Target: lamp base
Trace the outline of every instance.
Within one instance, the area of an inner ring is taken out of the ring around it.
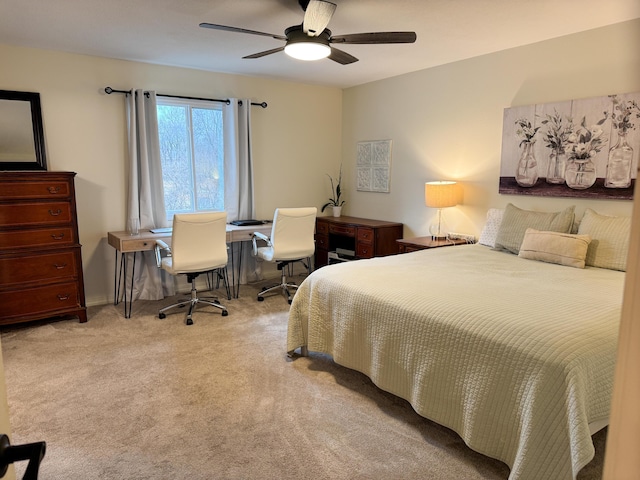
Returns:
[[[439,235],[431,235],[432,240],[446,240],[448,238],[447,235],[441,234]]]

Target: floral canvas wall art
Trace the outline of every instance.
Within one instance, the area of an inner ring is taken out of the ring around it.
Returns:
[[[640,93],[627,93],[560,102],[508,108],[504,109],[502,148],[499,193],[524,195],[624,199],[632,199],[640,152]]]

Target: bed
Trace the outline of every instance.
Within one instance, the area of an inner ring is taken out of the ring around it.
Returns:
[[[590,237],[582,259],[584,268],[575,268],[560,261],[532,259],[523,254],[480,244],[431,249],[406,254],[332,265],[313,272],[300,286],[294,298],[289,315],[287,349],[290,353],[299,349],[330,354],[337,364],[363,372],[380,388],[408,400],[417,413],[456,431],[471,449],[505,462],[511,469],[509,479],[572,479],[595,456],[591,435],[608,424],[624,278],[624,262],[627,250],[620,234],[631,222],[605,217],[588,210],[576,235],[563,235],[572,239]],[[530,231],[541,232],[525,224],[518,235],[528,240]],[[517,248],[525,246],[521,238],[515,241]],[[619,223],[612,228],[610,218]]]

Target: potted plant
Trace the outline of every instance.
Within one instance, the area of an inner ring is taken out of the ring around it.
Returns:
[[[332,195],[327,203],[322,206],[321,211],[322,213],[327,207],[331,206],[333,210],[333,216],[338,218],[341,214],[341,209],[345,202],[345,200],[341,200],[341,192],[342,168],[340,167],[339,175],[337,180],[334,184],[334,179],[329,175],[327,174],[330,180],[331,184]]]

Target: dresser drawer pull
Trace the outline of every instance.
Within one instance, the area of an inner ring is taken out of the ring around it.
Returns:
[[[59,270],[63,269],[67,267],[67,264],[65,263],[63,264],[54,264],[54,267]]]
[[[70,295],[68,294],[58,294],[57,297],[60,301],[65,301],[69,299],[70,297]]]
[[[49,186],[48,189],[49,193],[54,194],[56,194],[60,192],[61,188],[60,186]]]
[[[51,216],[59,216],[62,212],[62,210],[60,209],[55,210],[55,211],[50,209],[49,212]]]
[[[60,233],[62,234],[51,234],[51,237],[55,240],[62,240],[64,237],[64,233]]]

